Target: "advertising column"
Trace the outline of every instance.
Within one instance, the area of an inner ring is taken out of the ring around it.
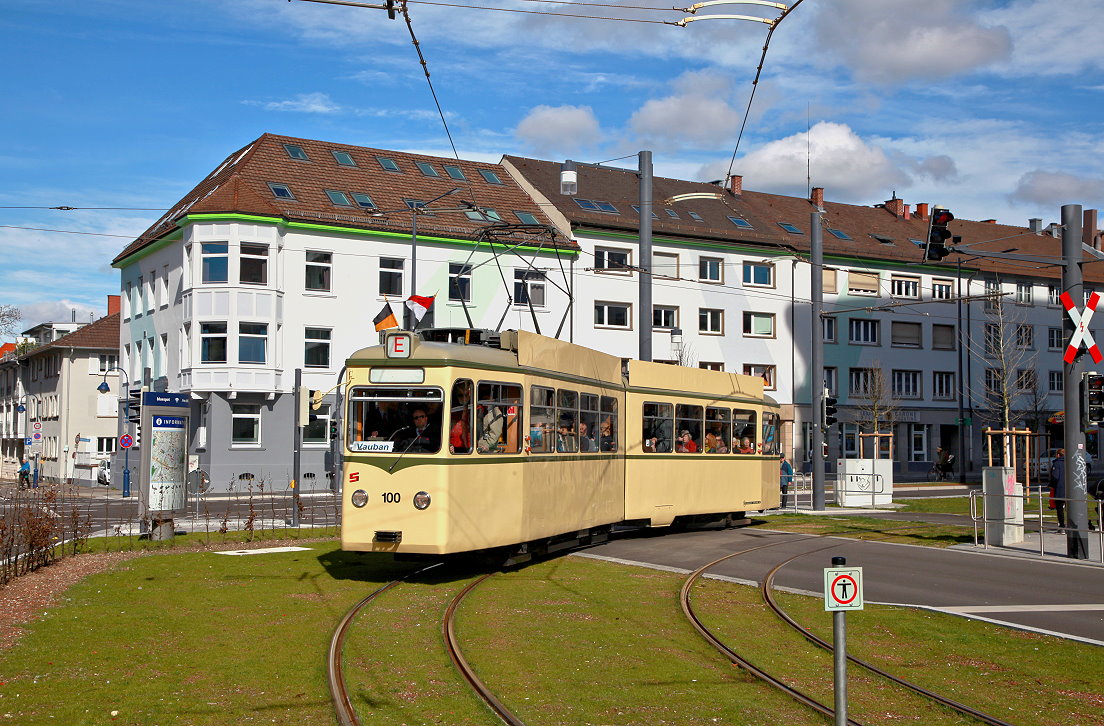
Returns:
[[[143,517],[151,519],[150,539],[167,539],[174,535],[173,515],[184,512],[185,503],[187,460],[187,441],[189,417],[189,399],[183,394],[148,392],[143,395],[142,418],[143,443],[141,449],[141,484]]]

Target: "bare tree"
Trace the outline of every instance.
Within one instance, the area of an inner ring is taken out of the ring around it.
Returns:
[[[14,336],[18,331],[18,324],[22,317],[21,311],[16,307],[12,305],[0,304],[0,338]]]
[[[859,427],[861,432],[869,429],[868,433],[881,433],[882,427],[888,425],[891,431],[895,420],[898,404],[893,392],[891,382],[886,378],[885,370],[880,361],[876,360],[871,368],[867,368],[863,373],[863,384],[853,397],[856,399],[855,407],[860,413]],[[880,449],[880,443],[875,450]]]
[[[680,366],[692,367],[695,363],[693,348],[693,346],[687,343],[683,343],[676,348],[676,352],[675,363]]]

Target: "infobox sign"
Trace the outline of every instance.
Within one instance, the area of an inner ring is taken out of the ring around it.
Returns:
[[[409,358],[411,354],[412,342],[411,335],[408,333],[389,335],[386,340],[386,354],[388,358]]]

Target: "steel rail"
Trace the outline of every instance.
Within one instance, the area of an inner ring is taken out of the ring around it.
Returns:
[[[924,688],[916,684],[892,674],[864,660],[848,655],[847,661],[864,668],[922,696],[926,697],[963,714],[970,716],[992,726],[1014,726],[1008,722],[1002,720]],[[830,652],[834,652],[833,645],[810,632],[798,623],[779,606],[773,595],[772,587],[775,576],[780,569],[794,560],[812,553],[800,553],[780,563],[771,570],[761,584],[761,591],[764,599],[769,606],[780,618],[814,644]]]
[[[511,712],[476,675],[463,656],[456,638],[455,629],[455,616],[458,606],[469,593],[490,577],[493,573],[483,575],[464,588],[451,602],[446,610],[443,625],[443,632],[449,656],[453,663],[475,691],[501,720],[510,726],[525,726],[524,722]]]
[[[759,668],[723,643],[697,617],[690,602],[690,589],[707,570],[720,563],[733,557],[764,548],[793,542],[794,540],[787,541],[761,545],[725,555],[706,564],[696,570],[685,580],[680,592],[680,602],[684,613],[702,637],[735,664],[774,687],[782,691],[799,702],[829,717],[833,717],[835,713],[833,708],[818,701]],[[850,726],[863,726],[858,722],[849,718],[847,722]]]
[[[362,726],[349,697],[345,682],[342,660],[342,651],[347,630],[352,621],[362,609],[380,595],[408,579],[440,565],[442,563],[435,563],[381,586],[360,601],[349,610],[338,625],[332,637],[327,656],[327,679],[339,726]]]

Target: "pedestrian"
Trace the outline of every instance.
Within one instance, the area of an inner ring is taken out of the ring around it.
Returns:
[[[19,489],[27,488],[30,484],[30,466],[28,461],[25,458],[21,460],[21,465],[18,473]]]
[[[787,502],[788,490],[792,481],[794,473],[793,467],[787,459],[785,454],[780,454],[780,490],[781,494],[780,503],[781,508],[787,508]]]
[[[1051,464],[1049,473],[1050,481],[1050,501],[1049,508],[1056,510],[1059,529],[1064,529],[1066,525],[1065,510],[1066,487],[1065,482],[1065,449],[1058,449],[1057,455]]]

